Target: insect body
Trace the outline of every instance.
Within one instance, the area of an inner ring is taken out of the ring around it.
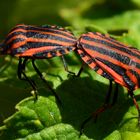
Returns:
[[[46,82],[43,76],[34,63],[35,59],[46,59],[57,56],[62,56],[62,59],[64,54],[66,54],[75,49],[76,40],[72,33],[68,31],[61,27],[55,26],[50,26],[48,25],[39,27],[35,26],[21,24],[16,26],[15,26],[9,33],[6,38],[1,45],[1,46],[0,50],[2,55],[4,55],[8,54],[12,56],[16,56],[19,57],[18,74],[18,76],[20,79],[28,81],[35,91],[36,91],[35,83],[27,77],[24,71],[25,69],[25,65],[28,59],[31,59],[32,61],[33,66],[35,70],[44,82]],[[65,63],[65,69],[69,72],[66,65]],[[49,88],[54,92],[50,86],[48,85]]]
[[[10,31],[5,40],[3,49],[2,54],[9,54],[13,56],[33,58],[43,59],[45,58],[49,58],[57,56],[62,56],[60,55],[66,54],[70,51],[74,50],[75,48],[74,46],[76,42],[75,38],[72,33],[60,27],[56,26],[50,26],[48,25],[39,27],[21,24],[22,25],[18,25]]]
[[[81,36],[80,40],[79,40],[81,47],[84,51],[89,57],[88,61],[87,59],[86,61],[84,57],[81,58],[87,63],[88,63],[91,68],[96,70],[99,74],[111,80],[113,80],[123,86],[127,87],[127,88],[132,90],[136,89],[140,87],[140,81],[139,83],[140,77],[140,51],[138,51],[138,50],[127,46],[123,44],[108,36],[98,33],[89,33]],[[95,66],[100,67],[100,69],[95,67],[94,65],[97,65]],[[107,73],[108,75],[108,77],[104,74]]]
[[[84,62],[88,64],[90,68],[91,68],[99,74],[104,77],[110,80],[110,86],[106,100],[104,105],[100,109],[95,112],[87,119],[85,121],[82,126],[82,129],[86,123],[91,119],[91,116],[97,117],[99,113],[104,111],[108,106],[110,98],[110,93],[112,89],[112,82],[113,80],[116,84],[116,90],[115,92],[113,101],[111,105],[113,105],[116,100],[117,96],[118,88],[118,84],[126,87],[128,90],[129,95],[131,96],[136,107],[138,111],[139,117],[139,124],[140,122],[140,110],[133,93],[134,90],[140,88],[140,51],[134,48],[128,46],[106,35],[96,32],[90,32],[82,35],[79,40],[78,45],[78,50],[77,50]]]
[[[37,67],[35,63],[35,59],[46,59],[58,56],[62,57],[64,64],[65,70],[73,75],[74,73],[69,71],[65,62],[64,55],[72,51],[76,50],[81,57],[85,63],[87,63],[89,67],[105,78],[109,79],[110,84],[107,96],[104,105],[95,112],[88,118],[83,122],[81,129],[83,129],[85,125],[93,116],[95,117],[106,109],[114,104],[117,98],[118,90],[118,84],[127,88],[129,94],[132,98],[135,105],[138,111],[139,117],[139,124],[140,122],[140,110],[133,93],[134,90],[140,88],[140,51],[134,48],[129,47],[109,36],[96,32],[90,32],[86,34],[81,35],[80,39],[76,39],[72,33],[60,27],[56,26],[40,26],[40,27],[21,24],[22,25],[18,25],[11,30],[1,45],[0,43],[0,54],[4,55],[8,54],[12,56],[15,56],[19,58],[18,71],[18,75],[19,79],[28,81],[32,87],[35,92],[37,91],[36,87],[35,82],[28,78],[25,72],[26,62],[30,59],[32,60],[32,64],[35,70],[42,80],[46,83],[49,88],[54,94],[59,102],[60,100],[57,95],[54,91],[48,84],[42,74]],[[110,100],[112,88],[112,84],[113,80],[116,84],[116,87],[112,103],[110,105]],[[79,76],[83,68],[81,68],[77,76]],[[36,97],[37,99],[37,95],[35,93]]]

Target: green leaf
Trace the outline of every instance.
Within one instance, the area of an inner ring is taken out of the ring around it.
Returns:
[[[48,74],[57,73],[61,78],[55,77],[50,79],[53,80],[54,84],[57,84],[56,91],[62,101],[62,105],[57,104],[57,102],[51,93],[48,90],[47,93],[44,89],[39,89],[39,98],[35,103],[33,97],[25,99],[16,105],[16,113],[4,121],[4,125],[0,129],[3,139],[33,139],[37,140],[44,139],[76,139],[74,140],[83,139],[107,139],[116,139],[124,138],[132,134],[137,134],[132,138],[134,139],[139,137],[139,131],[137,119],[137,111],[131,99],[126,96],[122,88],[120,88],[119,93],[119,98],[118,102],[115,106],[99,115],[99,117],[96,123],[92,120],[87,124],[84,130],[84,134],[79,138],[80,127],[82,123],[89,115],[103,104],[104,100],[108,87],[108,81],[89,69],[85,69],[85,72],[78,78],[67,78],[67,73],[61,68],[57,67],[52,71]],[[69,69],[76,72],[79,68],[74,66]],[[60,79],[59,84],[57,83]],[[60,80],[62,77],[62,81]],[[140,104],[139,100],[138,103]]]
[[[0,129],[4,131],[3,134],[3,138],[6,139],[21,139],[19,140],[26,139],[32,139],[36,140],[43,139],[69,139],[79,139],[79,133],[70,125],[63,123],[61,123],[62,118],[61,117],[60,112],[58,107],[54,101],[42,96],[39,96],[38,100],[35,103],[33,99],[34,98],[28,98],[19,103],[16,107],[17,110],[19,111],[15,113],[15,114],[4,121],[5,125],[6,126],[2,126]],[[83,135],[80,139],[86,140],[87,138],[84,136]]]

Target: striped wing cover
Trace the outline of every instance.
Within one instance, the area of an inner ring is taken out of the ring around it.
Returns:
[[[106,35],[96,32],[90,32],[82,35],[79,40],[79,44],[81,49],[78,50],[78,52],[81,56],[84,61],[93,69],[99,74],[109,79],[113,78],[115,82],[118,83],[123,86],[127,87],[128,89],[132,87],[136,89],[140,87],[140,51],[136,49],[123,44],[116,40]]]
[[[13,56],[23,57],[40,58],[48,58],[58,56],[62,56],[60,55],[66,54],[71,51],[75,49],[76,39],[71,32],[64,29],[60,27],[56,26],[49,26],[49,25],[37,27],[38,26],[34,26],[21,24],[16,26],[9,32],[4,42],[2,54],[9,54]]]

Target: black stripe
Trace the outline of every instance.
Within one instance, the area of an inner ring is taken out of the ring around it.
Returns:
[[[23,53],[30,48],[28,48],[28,45],[22,45],[22,46],[11,50],[11,55],[13,55],[14,57],[14,55]]]
[[[138,82],[138,86],[140,87],[140,75],[135,71],[131,69],[129,71],[135,76]],[[130,76],[130,78],[131,78],[131,77]]]
[[[93,50],[100,53],[104,55],[110,56],[110,57],[119,61],[119,62],[123,62],[122,63],[127,65],[136,67],[140,69],[140,64],[132,60],[128,57],[121,54],[119,54],[116,52],[102,48],[97,47],[99,46],[93,46],[92,44],[92,46],[88,44],[84,44],[84,47],[88,49]]]
[[[87,55],[83,52],[79,54],[81,56],[79,57],[83,57],[82,58],[86,56]]]
[[[35,54],[33,54],[33,57],[38,58],[45,58],[43,57],[47,58],[48,57],[48,53],[50,52],[44,51],[43,52],[39,52]]]
[[[134,56],[140,59],[140,55],[139,55],[135,53],[130,50],[128,50],[133,48],[131,48],[126,46],[118,42],[114,39],[105,37],[106,36],[100,36],[99,34],[100,37],[110,41],[119,45],[115,45],[106,41],[94,38],[92,38],[88,36],[83,36],[84,39],[89,41],[93,41],[94,42],[103,44],[109,47],[111,47],[117,49],[126,53],[132,56]],[[140,51],[138,50],[135,48],[136,51]],[[129,49],[127,49],[128,47]]]
[[[26,37],[26,33],[22,32],[13,32],[13,33],[7,36],[4,42],[6,43],[6,42],[15,36],[20,35],[22,35]],[[19,38],[19,37],[18,36],[18,38]]]
[[[106,60],[102,59],[98,57],[96,58],[94,58],[108,66],[110,68],[117,73],[122,76],[125,83],[127,84],[128,88],[134,88],[135,85],[131,80],[126,74],[126,70],[121,67],[110,62]]]
[[[86,59],[86,62],[88,65],[92,63],[94,61],[92,59],[88,59],[87,61]]]
[[[56,55],[56,51],[50,51],[50,53],[52,56],[53,57],[57,56]]]
[[[27,44],[28,45],[28,48],[39,48],[39,47],[46,47],[46,46],[51,46],[55,48],[55,47],[61,47],[62,48],[62,47],[65,47],[65,46],[62,45],[62,44],[58,44],[58,43],[51,43],[51,42],[29,42]],[[66,47],[67,47],[67,46]]]
[[[67,47],[67,49],[66,47],[67,51],[72,51],[72,50],[77,48],[72,47]]]
[[[66,36],[72,39],[77,39],[73,36],[74,35],[66,30],[65,31],[65,32],[61,32],[63,31],[62,30],[57,28],[52,28],[51,26],[47,27],[43,26],[41,27],[39,27],[35,26],[37,27],[33,26],[28,26],[26,29],[27,31],[30,30],[40,31],[49,32],[62,35]],[[72,35],[69,35],[65,33],[66,32],[71,34]]]
[[[115,43],[119,45],[118,47],[121,46],[120,48],[124,47],[125,50],[126,47],[127,46],[122,43],[118,41],[114,38],[109,36],[108,38],[106,35],[102,34],[98,36],[102,37],[107,40],[111,42]],[[129,48],[128,45],[127,47]],[[127,50],[126,49],[126,51],[127,51]],[[129,50],[128,49],[128,51],[129,51]]]
[[[6,53],[11,47],[12,49],[12,46],[16,43],[21,42],[26,40],[22,38],[17,38],[15,39],[8,43],[9,44],[4,43],[5,45],[5,47],[3,49],[3,53]]]
[[[70,40],[63,37],[59,37],[54,35],[44,34],[39,33],[35,32],[29,32],[25,33],[20,31],[16,32],[14,32],[8,36],[7,37],[5,41],[5,43],[13,37],[19,35],[23,35],[28,38],[30,37],[40,39],[48,39],[57,40],[65,42],[75,43],[76,41],[77,40],[72,41],[74,40]]]
[[[69,42],[73,43],[77,41],[75,39],[74,41],[72,40],[66,39],[64,35],[64,37],[54,36],[56,35],[44,34],[36,32],[27,32],[26,35],[27,38],[31,38],[30,37],[37,39],[49,39],[61,41],[65,42]]]
[[[26,25],[19,25],[15,26],[15,27],[11,29],[9,33],[15,30],[20,29],[24,29],[25,30],[26,29]]]
[[[97,65],[93,68],[92,69],[92,70],[97,71],[99,70],[99,67]]]
[[[15,39],[14,39],[7,44],[8,43],[4,43],[11,46],[15,44],[16,43],[21,42],[26,40],[23,38],[19,38],[19,37]]]
[[[101,75],[106,78],[110,80],[114,81],[114,78],[110,75],[107,73],[103,71],[103,73]]]
[[[66,53],[65,49],[61,49],[60,48],[59,53],[63,55],[63,54],[67,54]]]
[[[11,54],[14,55],[18,54],[23,53],[27,50],[29,49],[43,47],[50,46],[54,46],[54,49],[49,50],[49,49],[44,52],[48,52],[47,53],[52,51],[55,50],[55,51],[69,48],[69,50],[73,50],[73,47],[71,46],[65,46],[65,48],[59,45],[60,44],[48,43],[44,43],[40,42],[42,43],[34,43],[30,44],[32,43],[28,43],[25,45],[23,45],[17,48],[13,49],[12,50]]]
[[[101,75],[106,78],[110,80],[114,80],[113,79],[110,75],[103,71],[103,73]],[[96,63],[94,59],[88,59],[86,62],[87,64]],[[96,73],[100,68],[96,65],[94,65],[96,66],[91,69],[94,70]],[[85,57],[86,55],[83,51],[80,55],[81,57]]]
[[[12,53],[13,55],[17,54],[22,53],[27,50],[32,48],[36,48],[50,46],[54,46],[54,48],[55,50],[57,46],[58,49],[58,47],[62,48],[61,47],[59,44],[53,43],[39,42],[28,42],[28,43],[17,48],[13,49],[12,48]]]
[[[95,59],[103,63],[117,73],[122,76],[124,75],[126,70],[123,68],[108,61],[98,57],[95,58]]]
[[[132,82],[128,75],[124,74],[123,77],[123,79],[127,86],[130,90],[131,91],[133,91],[136,84],[134,82],[133,84],[133,80]]]
[[[48,57],[48,53],[50,53],[52,56],[53,57],[57,56],[56,53],[58,50],[61,55],[62,55],[66,53],[66,51],[65,50],[60,48],[56,48],[55,50],[46,50],[41,52],[37,52],[37,53],[32,55],[35,57],[43,57],[41,58],[46,57],[47,58]]]
[[[19,31],[17,32],[16,30],[18,29],[24,29],[25,31],[27,31],[27,34],[30,34],[30,32],[28,32],[28,30],[35,30],[35,31],[39,31],[40,33],[42,30],[43,32],[50,32],[55,34],[58,34],[58,35],[63,35],[69,38],[74,39],[76,41],[76,39],[74,36],[71,32],[68,32],[68,31],[64,30],[66,32],[70,33],[71,35],[69,35],[63,32],[62,32],[63,30],[58,28],[50,28],[51,26],[48,26],[48,27],[33,27],[33,26],[25,26],[25,25],[20,25],[20,26],[17,26],[14,28],[8,33],[13,32],[11,35],[7,36],[7,38],[6,38],[5,42],[8,41],[10,38],[12,38],[13,36],[15,36],[15,35],[20,35],[21,34],[26,36],[26,32]],[[13,31],[15,31],[14,33]],[[34,33],[36,33],[34,32]],[[32,34],[32,33],[31,34]]]

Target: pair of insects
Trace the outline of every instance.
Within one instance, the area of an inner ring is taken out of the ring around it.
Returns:
[[[71,74],[75,75],[73,72],[69,71],[66,63],[64,57],[64,55],[74,50],[90,68],[95,71],[102,76],[110,80],[110,84],[109,88],[104,105],[100,108],[84,121],[81,127],[81,132],[88,121],[94,116],[95,118],[102,112],[107,108],[113,105],[117,99],[118,89],[118,85],[122,85],[128,89],[128,92],[132,99],[138,111],[138,120],[140,124],[140,110],[133,93],[134,90],[140,88],[140,51],[131,47],[129,47],[118,41],[112,38],[108,35],[106,35],[96,32],[91,32],[84,34],[78,39],[69,31],[61,27],[55,26],[42,26],[40,27],[21,24],[16,26],[10,31],[5,40],[1,43],[0,48],[0,53],[3,55],[8,55],[15,56],[19,57],[18,71],[18,75],[19,79],[28,81],[32,87],[34,91],[37,99],[37,91],[36,87],[35,82],[26,75],[25,70],[26,64],[28,60],[31,60],[33,67],[42,80],[46,83],[48,87],[54,94],[60,103],[59,97],[47,82],[37,67],[35,63],[35,59],[46,59],[57,56],[61,57],[64,63],[65,70]],[[116,86],[112,103],[110,105],[112,86],[112,82],[115,82]],[[83,67],[79,70],[78,77],[82,73]]]

